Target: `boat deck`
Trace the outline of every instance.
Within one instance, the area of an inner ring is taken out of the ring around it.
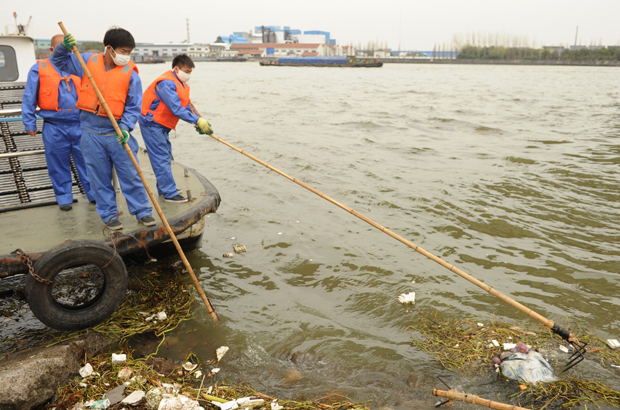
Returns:
[[[119,218],[124,227],[117,235],[106,229],[95,209],[95,205],[89,203],[85,195],[77,194],[72,211],[61,211],[57,205],[48,205],[5,212],[0,207],[0,224],[2,231],[0,238],[0,278],[17,272],[15,268],[7,266],[7,259],[14,264],[16,257],[7,255],[20,247],[34,259],[41,253],[67,240],[82,239],[112,241],[112,236],[120,255],[130,253],[147,242],[149,247],[163,242],[169,238],[154,208],[153,217],[160,223],[152,227],[144,227],[129,212],[123,195],[119,192],[117,196],[118,211],[122,213]],[[213,212],[219,207],[220,198],[218,192],[205,178],[180,164],[173,162],[172,167],[177,187],[182,190],[184,197],[190,189],[193,201],[180,204],[164,202],[163,197],[158,197],[159,203],[169,223],[178,234],[185,229],[203,229],[199,221],[206,213]],[[156,182],[147,153],[142,148],[138,154],[140,165],[151,189],[156,194]]]

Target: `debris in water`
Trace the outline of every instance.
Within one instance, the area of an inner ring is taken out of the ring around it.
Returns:
[[[606,343],[611,349],[615,349],[620,347],[620,341],[619,343],[617,339],[607,339]]]
[[[240,244],[233,244],[233,250],[238,253],[242,253],[247,252],[247,248],[244,245]]]
[[[219,372],[220,370],[220,368],[213,368],[211,371],[211,373],[215,374]]]
[[[503,343],[503,349],[504,351],[508,351],[514,349],[517,345],[513,343]]]
[[[398,298],[399,302],[403,304],[410,303],[415,303],[415,292],[411,292],[408,294],[401,294]]]
[[[103,397],[105,399],[109,399],[110,401],[110,405],[113,405],[123,400],[126,386],[122,383],[121,385],[107,392]]]
[[[484,324],[479,322],[478,321],[477,326],[482,327],[484,327]]]
[[[496,347],[499,347],[500,345],[497,340],[491,340],[492,344]]]
[[[539,382],[552,382],[557,380],[552,368],[539,352],[533,349],[527,349],[526,344],[520,343],[510,352],[504,352],[500,357],[501,362],[499,366],[502,374],[506,377],[510,379],[535,385]]]
[[[230,348],[226,346],[222,346],[217,349],[216,350],[217,361],[219,362],[226,353],[227,353],[229,349]]]
[[[190,362],[189,361],[182,365],[182,367],[187,371],[190,372],[196,369],[198,365]]]
[[[562,351],[566,353],[570,352],[569,351],[567,347],[563,345],[561,345],[560,344],[559,349]]]
[[[126,360],[126,354],[116,354],[112,353],[112,364],[121,364],[125,362]]]
[[[158,410],[197,410],[202,409],[198,402],[187,397],[182,395],[170,398],[168,397],[162,399],[159,405]]]
[[[137,390],[131,393],[131,394],[121,401],[121,403],[127,404],[133,406],[134,406],[145,397],[145,392],[141,390]]]
[[[234,254],[231,252],[229,253],[227,253],[223,254],[223,257],[226,258],[233,258]]]
[[[282,410],[284,407],[278,404],[278,403],[277,399],[276,399],[272,401],[271,405],[271,409],[274,410]]]
[[[91,400],[85,403],[84,405],[85,407],[89,407],[95,409],[107,409],[110,405],[110,400],[108,399],[103,399],[101,400],[96,400],[98,401]]]
[[[79,373],[82,378],[85,378],[89,376],[93,373],[93,369],[90,363],[86,363],[85,366],[79,369]]]
[[[195,374],[195,378],[200,378],[202,375],[202,373],[199,369]]]
[[[126,380],[130,378],[132,374],[132,370],[128,368],[124,368],[120,370],[118,374],[118,378],[121,379]]]

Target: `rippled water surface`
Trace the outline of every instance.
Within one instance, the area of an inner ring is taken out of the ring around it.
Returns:
[[[605,338],[620,338],[620,211],[619,172],[620,158],[620,86],[617,68],[558,67],[387,65],[380,69],[259,67],[258,63],[198,63],[191,80],[193,102],[222,138],[378,222],[554,321],[569,317]],[[286,397],[300,392],[310,398],[336,391],[356,400],[372,400],[371,407],[411,408],[433,405],[432,388],[441,386],[433,377],[446,372],[432,358],[412,347],[409,326],[416,316],[415,307],[435,308],[452,318],[527,320],[525,315],[330,203],[212,139],[196,134],[188,124],[180,124],[172,140],[175,159],[203,173],[218,189],[223,200],[218,212],[208,217],[202,247],[188,256],[223,323],[216,328],[203,307],[182,328],[199,330],[175,336],[163,355],[182,361],[190,349],[209,358],[220,344],[232,348],[222,365],[221,379],[245,380],[264,393]],[[573,376],[600,379],[619,387],[619,369],[605,370],[589,359],[574,370]],[[500,380],[458,380],[460,387],[493,398]],[[145,88],[164,69],[161,65],[139,66]],[[417,296],[416,307],[400,305],[397,295],[414,291]],[[221,254],[232,251],[232,243],[243,243],[249,251],[226,260]],[[543,327],[530,320],[533,329]]]
[[[212,122],[216,135],[365,215],[551,319],[571,318],[606,338],[620,336],[620,292],[619,85],[616,68],[388,65],[380,69],[294,68],[259,67],[257,63],[198,63],[192,78],[192,96],[200,112]],[[526,316],[337,207],[214,140],[196,134],[186,124],[178,128],[173,144],[176,159],[202,172],[219,189],[223,201],[218,213],[209,217],[202,247],[190,259],[223,323],[214,328],[205,309],[199,309],[192,325],[199,331],[183,337],[165,354],[182,361],[188,347],[208,353],[223,343],[232,348],[221,375],[232,380],[241,378],[267,393],[284,396],[300,392],[311,398],[334,390],[357,400],[373,400],[371,407],[420,407],[435,403],[431,395],[435,376],[446,372],[436,362],[410,345],[414,308],[399,304],[397,295],[416,291],[416,307],[432,307],[451,316],[526,320]],[[575,369],[573,376],[601,379],[618,385],[618,369],[604,370],[589,360]],[[459,380],[462,387],[477,392],[494,391],[488,380]],[[140,66],[143,80],[146,85],[161,72],[162,66]],[[249,252],[224,260],[234,242],[245,244]],[[295,363],[288,359],[291,352],[308,353]]]

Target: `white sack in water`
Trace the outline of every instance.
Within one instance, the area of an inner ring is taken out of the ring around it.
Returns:
[[[408,294],[401,294],[398,298],[399,302],[404,304],[409,303],[415,303],[415,292],[411,292]]]

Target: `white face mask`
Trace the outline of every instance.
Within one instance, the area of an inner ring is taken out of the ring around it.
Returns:
[[[186,73],[178,68],[179,67],[174,67],[176,68],[175,73],[181,82],[186,83],[188,83],[191,77],[191,74]]]
[[[117,66],[125,66],[130,60],[130,55],[125,55],[118,53],[111,47],[112,51],[115,53],[116,57],[112,57],[112,58],[114,62]]]

